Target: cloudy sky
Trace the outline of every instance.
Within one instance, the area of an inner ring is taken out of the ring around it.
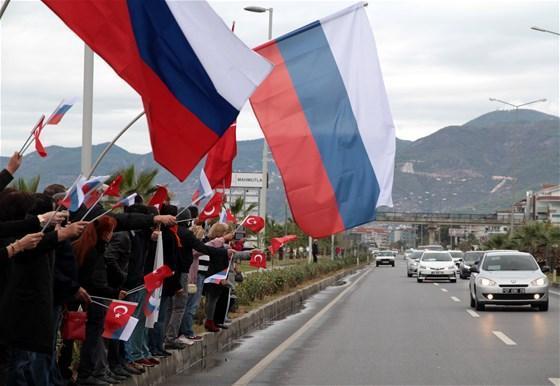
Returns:
[[[367,12],[377,42],[378,52],[398,136],[404,139],[417,139],[448,125],[461,124],[484,113],[503,107],[488,100],[490,96],[517,104],[547,97],[547,102],[533,105],[538,111],[559,115],[559,40],[557,36],[530,30],[531,25],[559,31],[559,1],[480,1],[466,0],[444,1],[370,1]],[[40,1],[12,0],[0,23],[0,153],[5,156],[18,148],[41,113],[49,114],[63,97],[82,96],[83,43]],[[236,33],[251,48],[266,40],[268,19],[266,15],[242,11],[245,5],[258,5],[274,8],[273,36],[278,36],[355,3],[351,1],[241,1],[209,1],[216,11],[228,25],[236,20]],[[101,59],[95,58],[93,143],[107,142],[143,108],[140,99]],[[43,136],[44,145],[80,146],[82,103],[78,103],[60,125],[48,127]],[[130,151],[141,153],[150,151],[147,128],[144,120],[122,137],[118,144]],[[250,107],[246,104],[238,121],[238,139],[250,139],[263,137]]]

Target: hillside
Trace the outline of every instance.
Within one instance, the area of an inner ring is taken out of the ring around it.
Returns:
[[[447,127],[416,141],[397,140],[397,149],[395,179],[393,194],[396,210],[409,211],[439,211],[488,212],[511,204],[512,185],[518,198],[523,197],[525,190],[538,188],[542,183],[558,183],[560,179],[560,118],[531,110],[520,110],[516,113],[512,111],[497,111],[485,114],[462,125]],[[47,149],[49,154],[47,159],[41,159],[34,153],[27,155],[19,175],[26,177],[41,175],[41,186],[54,182],[70,184],[79,171],[80,148],[66,148],[52,146]],[[119,168],[134,164],[138,169],[158,167],[150,154],[132,154],[116,145],[109,153],[98,169],[97,174],[109,174]],[[238,156],[234,163],[234,171],[255,172],[261,169],[262,140],[238,141]],[[271,215],[280,220],[284,218],[284,195],[281,177],[272,161],[269,166],[270,176],[270,185],[268,209]],[[179,201],[186,203],[195,188],[201,165],[200,164],[183,185],[165,170],[161,170],[156,182],[170,185]],[[99,144],[93,148],[94,159],[106,144]]]

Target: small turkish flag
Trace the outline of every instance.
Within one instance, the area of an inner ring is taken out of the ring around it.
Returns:
[[[219,217],[221,211],[221,207],[223,202],[223,194],[216,192],[208,202],[201,213],[199,215],[199,220],[204,221],[208,219],[215,218]]]
[[[123,178],[122,175],[118,175],[110,184],[104,193],[106,196],[119,197],[120,197],[120,186],[122,182]]]
[[[287,235],[285,236],[271,239],[271,244],[268,249],[271,253],[272,254],[276,253],[276,251],[285,244],[289,242],[297,239],[297,235]]]
[[[242,225],[243,226],[247,228],[256,233],[257,233],[264,228],[265,224],[265,222],[263,218],[259,216],[253,215],[249,215],[244,221]]]
[[[113,300],[109,306],[105,319],[103,337],[111,339],[114,335],[118,335],[125,326],[139,304],[120,300]]]
[[[39,137],[42,131],[43,127],[43,121],[45,117],[43,114],[40,119],[35,126],[33,134],[35,142],[35,148],[40,157],[46,157],[47,153],[42,143],[41,142]]]
[[[266,268],[266,258],[265,254],[261,251],[260,250],[256,250],[252,252],[250,256],[250,260],[249,264],[254,267],[259,268]]]
[[[153,206],[158,207],[166,201],[167,201],[169,196],[167,188],[164,186],[158,186],[157,190],[156,191],[150,200],[148,204],[149,206]]]
[[[167,265],[163,265],[152,272],[144,276],[144,285],[147,292],[151,292],[162,285],[164,280],[169,277],[173,276],[173,271]]]

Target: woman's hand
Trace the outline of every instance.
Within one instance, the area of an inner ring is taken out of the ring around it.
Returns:
[[[21,250],[25,250],[34,249],[42,239],[44,235],[43,233],[39,232],[36,233],[28,234],[21,239],[16,241],[17,246]]]
[[[58,241],[62,241],[79,237],[85,229],[89,223],[85,221],[80,221],[71,224],[63,228],[58,231]]]

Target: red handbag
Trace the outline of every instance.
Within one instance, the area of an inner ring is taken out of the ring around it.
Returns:
[[[86,331],[87,313],[82,311],[67,311],[64,316],[62,331],[61,335],[63,340],[75,340],[84,341],[86,336]]]

